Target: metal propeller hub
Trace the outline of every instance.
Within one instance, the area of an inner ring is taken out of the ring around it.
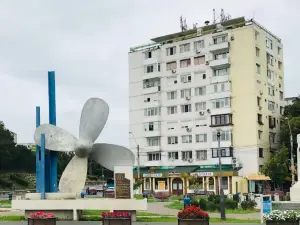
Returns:
[[[80,140],[77,142],[79,142],[75,148],[75,154],[79,157],[88,157],[88,156],[91,152],[92,151],[93,143],[92,143],[85,141]]]

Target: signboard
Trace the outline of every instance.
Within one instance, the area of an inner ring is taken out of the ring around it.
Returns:
[[[116,173],[115,176],[115,185],[116,199],[131,199],[131,195],[130,180],[125,178],[125,173]]]
[[[161,177],[164,175],[161,173],[150,173],[146,174],[143,174],[143,177]]]
[[[165,190],[165,181],[158,181],[158,189],[161,190]]]
[[[212,172],[195,172],[190,174],[193,176],[195,176],[204,177],[213,176],[215,174]]]
[[[180,172],[169,172],[168,175],[169,177],[173,176],[177,176],[175,177],[180,176]]]
[[[271,212],[272,210],[272,204],[271,195],[263,195],[261,198],[261,223],[263,223],[263,216],[266,214]]]

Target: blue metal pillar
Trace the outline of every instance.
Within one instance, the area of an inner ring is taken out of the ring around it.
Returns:
[[[39,193],[40,191],[40,171],[41,161],[40,163],[41,157],[40,146],[36,145],[36,192]],[[38,105],[36,108],[36,127],[40,126],[40,108]]]
[[[56,125],[56,102],[55,83],[55,72],[53,71],[48,71],[48,87],[49,107],[49,123],[53,125]],[[49,159],[49,166],[50,172],[49,176],[50,180],[50,192],[57,192],[57,152],[51,151],[50,150]]]
[[[45,134],[41,134],[41,163],[40,180],[40,185],[41,199],[45,199],[45,191],[46,193],[45,186]]]

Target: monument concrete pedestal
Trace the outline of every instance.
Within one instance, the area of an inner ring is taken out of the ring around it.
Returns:
[[[300,204],[300,183],[299,181],[295,183],[290,189],[290,197],[291,201],[295,202],[299,202]]]

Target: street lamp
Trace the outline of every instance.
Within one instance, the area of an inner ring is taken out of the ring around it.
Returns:
[[[224,195],[223,185],[222,178],[222,170],[221,153],[220,138],[221,134],[219,130],[217,133],[218,147],[219,166],[219,179],[220,189],[219,187],[220,193],[220,213],[221,219],[225,220],[226,218],[225,212]]]
[[[291,161],[290,159],[291,163],[291,167],[292,179],[292,185],[296,184],[295,183],[295,172],[294,174],[295,170],[294,172],[295,167],[294,162],[293,147],[293,137],[291,128],[290,123],[288,118],[284,118],[288,121],[287,122],[289,130],[290,138],[290,145]]]

